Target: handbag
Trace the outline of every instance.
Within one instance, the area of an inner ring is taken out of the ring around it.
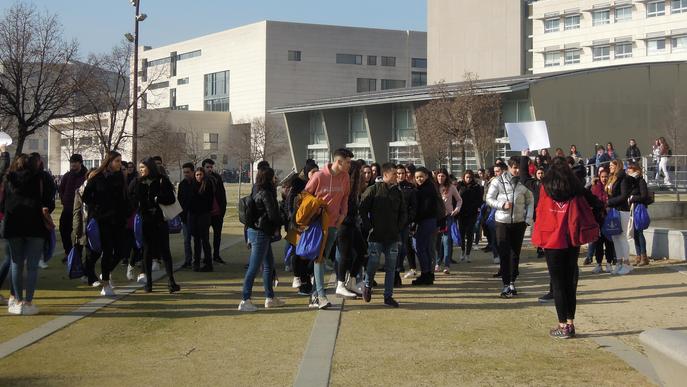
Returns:
[[[321,218],[318,218],[312,221],[310,225],[301,235],[296,246],[296,255],[308,260],[314,260],[319,257],[321,245],[323,241],[323,232]]]
[[[141,215],[137,212],[134,217],[133,224],[133,228],[135,243],[137,248],[139,249],[143,248],[143,221]]]
[[[165,221],[170,221],[177,217],[183,210],[180,204],[175,197],[175,202],[169,205],[165,205],[158,203],[158,205],[163,213],[163,217]]]
[[[620,214],[618,210],[614,208],[610,208],[607,212],[604,222],[602,226],[602,231],[603,235],[609,239],[616,235],[619,235],[623,232],[621,223]]]
[[[82,247],[78,245],[74,245],[68,255],[67,260],[67,265],[68,275],[70,279],[81,278],[84,274],[83,266],[81,257],[82,253]]]
[[[628,224],[626,230],[626,236],[627,240],[634,239],[634,212],[635,204],[632,204],[631,207],[630,212],[630,216],[628,222]]]
[[[454,246],[460,246],[462,242],[462,239],[460,231],[458,226],[458,222],[452,217],[449,217],[449,219],[450,227],[449,225],[450,233],[453,243]]]

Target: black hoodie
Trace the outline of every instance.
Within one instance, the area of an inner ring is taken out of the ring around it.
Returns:
[[[4,184],[4,198],[0,204],[0,208],[4,213],[4,238],[12,238],[31,237],[46,238],[48,234],[43,222],[42,208],[49,208],[52,197],[52,191],[41,185],[42,178],[41,173],[29,170],[23,170],[16,172],[10,172]]]

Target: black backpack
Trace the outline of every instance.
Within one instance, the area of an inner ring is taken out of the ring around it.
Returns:
[[[239,219],[241,223],[247,226],[252,227],[254,226],[257,220],[257,209],[256,204],[251,194],[241,198],[238,203],[238,207]]]

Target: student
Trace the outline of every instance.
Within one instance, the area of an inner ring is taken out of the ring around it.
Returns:
[[[280,233],[281,223],[281,218],[278,207],[276,191],[274,169],[267,167],[258,170],[255,185],[257,189],[256,194],[251,194],[255,203],[256,219],[255,223],[248,226],[247,232],[251,247],[251,252],[248,269],[245,275],[242,294],[242,299],[237,310],[244,312],[252,312],[257,311],[257,307],[251,302],[252,290],[256,274],[261,265],[263,270],[263,283],[265,290],[265,308],[281,307],[285,304],[282,300],[274,296],[273,285],[273,277],[274,259],[271,253],[271,242],[275,234]]]
[[[182,213],[179,215],[182,222],[182,229],[184,245],[184,253],[185,259],[182,268],[192,268],[193,253],[191,244],[192,238],[190,230],[190,226],[188,217],[190,206],[191,208],[193,197],[193,191],[195,178],[194,173],[194,165],[191,163],[185,163],[182,167],[183,178],[178,187],[177,199],[182,208]]]
[[[641,152],[636,143],[636,139],[629,139],[629,146],[626,151],[625,155],[626,159],[626,165],[633,164],[637,164],[641,162]]]
[[[449,274],[453,253],[453,243],[450,228],[451,222],[455,222],[455,219],[460,211],[462,204],[462,199],[456,188],[451,182],[448,171],[444,168],[441,168],[436,175],[439,190],[445,209],[445,216],[440,220],[441,234],[441,251],[443,252],[444,270],[444,274]],[[437,259],[435,268],[435,272],[439,271],[439,260]]]
[[[363,165],[361,169],[361,175],[363,179],[363,183],[366,187],[370,186],[374,184],[374,180],[371,166],[367,165]]]
[[[49,194],[50,200],[48,207],[50,214],[55,210],[55,199],[57,188],[55,181],[55,179],[45,168],[43,160],[41,156],[38,152],[32,152],[29,156],[29,161],[32,166],[37,172],[40,177],[41,183],[40,188],[41,192],[45,191]],[[38,264],[40,268],[45,269],[49,267],[45,260],[47,257],[41,257]],[[51,228],[51,232],[53,232],[55,227],[51,218],[49,222]],[[48,238],[47,236],[44,242],[48,244]]]
[[[390,163],[385,163],[381,168],[383,181],[370,187],[363,193],[360,205],[360,212],[363,223],[368,223],[371,230],[369,237],[368,259],[363,296],[365,302],[370,302],[372,294],[372,285],[381,254],[385,255],[385,270],[384,305],[397,308],[399,304],[392,298],[401,231],[406,226],[407,218],[407,210],[403,195],[398,187],[395,166]]]
[[[641,167],[635,164],[631,164],[627,170],[627,175],[628,175],[635,179],[636,183],[630,195],[629,201],[630,205],[637,205],[642,204],[648,207],[649,201],[649,193],[646,181],[643,177]],[[643,231],[635,228],[634,231],[634,240],[636,256],[635,262],[633,262],[633,265],[638,266],[644,266],[649,264],[649,260],[647,254],[646,240]]]
[[[328,234],[324,251],[323,257],[328,257],[336,240],[337,228],[342,224],[348,213],[348,199],[350,191],[350,179],[348,173],[353,155],[350,150],[342,148],[335,151],[333,157],[333,162],[328,164],[320,171],[314,174],[307,184],[305,190],[306,191],[327,204],[327,212],[329,217]],[[316,291],[311,298],[310,306],[322,309],[331,305],[326,296],[324,278],[324,260],[321,256],[314,262],[314,275]]]
[[[87,223],[91,218],[96,220],[99,228],[102,253],[101,263],[102,277],[102,286],[101,295],[108,296],[115,296],[111,281],[110,274],[114,269],[122,255],[122,246],[125,235],[126,223],[130,207],[125,183],[126,179],[121,170],[121,154],[113,151],[109,153],[104,162],[94,171],[89,175],[82,199],[84,204],[89,208]],[[92,269],[98,256],[94,255],[86,266]],[[94,270],[88,270],[92,275]]]
[[[617,258],[617,264],[612,274],[624,275],[629,274],[632,270],[629,258],[629,245],[626,233],[630,217],[630,206],[629,201],[631,194],[637,187],[637,182],[635,178],[626,174],[621,161],[614,160],[610,162],[610,175],[609,180],[606,186],[606,191],[608,195],[608,208],[614,208],[619,211],[622,230],[620,234],[612,236],[614,246]]]
[[[211,159],[204,159],[201,166],[206,169],[206,175],[210,180],[213,185],[213,191],[215,196],[211,213],[211,225],[213,232],[213,261],[221,264],[225,264],[225,261],[219,255],[221,245],[222,231],[223,223],[227,205],[226,192],[221,176],[214,171],[215,162]]]
[[[214,187],[206,176],[204,168],[201,167],[196,169],[192,183],[190,204],[188,208],[188,222],[191,236],[193,237],[193,271],[200,272],[207,272],[212,271],[212,255],[209,238],[209,232],[214,194]],[[201,249],[202,250],[204,259],[202,268],[200,264]]]
[[[518,294],[514,285],[519,273],[519,258],[526,228],[533,223],[534,201],[532,192],[519,182],[518,174],[519,170],[519,160],[516,156],[508,160],[508,170],[504,172],[490,184],[486,199],[488,205],[496,210],[495,217],[495,236],[500,259],[500,272],[504,287],[501,293],[501,297],[510,298]]]
[[[302,171],[292,182],[286,198],[286,210],[288,214],[287,241],[294,246],[294,252],[297,241],[297,227],[295,223],[295,216],[297,209],[298,196],[303,192],[307,183],[319,170],[319,166],[313,160],[307,160]],[[313,289],[311,279],[313,272],[313,266],[311,262],[294,255],[292,260],[293,264],[294,278],[292,287],[298,288],[298,295],[306,296],[310,296]]]
[[[570,155],[568,155],[574,159],[576,164],[578,164],[584,161],[584,159],[581,155],[577,149],[576,144],[575,146],[574,144],[570,146]]]
[[[668,168],[669,157],[672,155],[671,149],[664,137],[659,137],[656,141],[655,147],[658,161],[658,165],[656,174],[655,179],[659,181],[660,174],[663,173],[664,178],[663,183],[666,185],[672,185]]]
[[[60,235],[65,254],[64,263],[72,247],[71,237],[72,231],[72,215],[74,207],[74,200],[76,191],[82,186],[86,179],[87,170],[83,165],[83,157],[79,154],[74,154],[69,159],[70,165],[70,169],[62,178],[58,189],[59,195],[63,208],[59,222],[59,227]]]
[[[459,228],[462,237],[461,244],[461,257],[460,262],[466,261],[467,263],[471,262],[470,258],[473,242],[475,227],[480,209],[483,203],[483,187],[477,183],[473,171],[468,169],[464,172],[462,180],[458,184],[458,190],[462,200],[462,205],[458,216]]]
[[[612,240],[607,238],[601,232],[599,238],[596,242],[590,243],[588,248],[591,253],[590,257],[595,254],[596,260],[596,265],[591,273],[598,274],[603,272],[602,265],[604,253],[606,257],[606,271],[609,275],[612,271],[612,264],[615,259],[615,252]],[[591,193],[603,204],[603,209],[597,220],[599,226],[603,226],[603,220],[606,214],[606,210],[608,199],[608,195],[604,189],[609,179],[609,172],[605,169],[600,169],[598,177],[594,180],[590,189]]]
[[[395,286],[401,286],[400,273],[404,268],[403,261],[407,256],[409,268],[403,278],[413,278],[417,275],[416,272],[415,252],[413,247],[412,238],[410,234],[410,230],[414,225],[417,205],[416,190],[415,185],[411,183],[407,180],[407,168],[400,164],[396,166],[396,175],[399,188],[403,194],[407,212],[407,223],[403,228],[401,232],[401,238],[397,266],[397,272],[395,282]]]
[[[608,142],[606,146],[606,153],[611,160],[613,160],[617,159],[617,156],[613,146],[612,142]]]
[[[525,150],[522,152],[519,170],[519,174],[520,182],[528,188],[532,192],[534,201],[534,207],[536,208],[538,202],[540,190],[541,182],[545,172],[543,168],[537,168],[533,174],[530,174],[528,167],[529,161],[529,150]],[[543,249],[537,247],[537,258],[543,258],[544,256]],[[532,221],[536,222],[536,212]],[[571,153],[574,146],[571,146]]]
[[[357,248],[356,240],[362,238],[359,222],[360,218],[359,211],[359,205],[360,195],[367,186],[363,186],[360,174],[361,165],[356,161],[351,161],[351,165],[349,173],[351,187],[348,199],[348,212],[346,217],[339,228],[337,234],[336,252],[337,274],[337,283],[336,294],[342,297],[349,298],[354,298],[362,294],[362,289],[359,288],[356,278],[359,272],[365,257],[365,252]],[[349,276],[347,282],[347,273]]]
[[[151,158],[146,158],[139,165],[139,176],[128,189],[134,206],[139,210],[141,216],[143,229],[143,244],[144,268],[146,279],[144,287],[146,293],[152,292],[152,261],[154,257],[161,257],[164,263],[168,281],[168,292],[172,293],[180,291],[180,287],[175,281],[173,264],[169,247],[169,233],[168,224],[164,219],[162,211],[159,205],[171,205],[175,202],[174,188],[168,178],[161,174],[155,161]]]
[[[415,234],[417,254],[421,272],[420,276],[411,282],[414,285],[432,285],[434,281],[434,275],[432,269],[432,258],[434,254],[432,243],[432,235],[436,233],[437,229],[437,219],[439,215],[443,217],[444,213],[444,208],[442,203],[442,213],[438,214],[438,207],[440,198],[431,177],[431,173],[426,167],[418,167],[415,173],[415,177],[417,184],[417,209],[415,218],[417,229]]]

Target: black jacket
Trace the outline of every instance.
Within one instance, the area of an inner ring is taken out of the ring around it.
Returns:
[[[189,207],[189,213],[194,215],[203,214],[208,214],[212,211],[214,192],[214,186],[208,181],[206,181],[204,192],[200,192],[201,184],[194,180],[192,183],[191,195],[191,199]]]
[[[82,196],[83,203],[88,206],[88,210],[89,218],[94,218],[100,222],[106,223],[117,226],[124,226],[130,213],[130,204],[128,200],[125,184],[125,177],[121,171],[106,174],[102,173],[88,180]]]
[[[178,187],[177,199],[183,210],[180,216],[183,223],[187,223],[188,219],[188,213],[192,203],[193,197],[193,186],[194,180],[183,179],[179,184]]]
[[[49,208],[51,202],[53,202],[54,192],[41,187],[42,176],[40,172],[25,170],[23,171],[9,173],[4,184],[4,198],[0,204],[0,208],[4,213],[4,238],[25,237],[33,237],[46,238],[48,234],[43,222],[42,208]]]
[[[363,229],[372,229],[368,240],[372,242],[386,243],[399,241],[401,231],[407,224],[407,209],[403,194],[397,185],[391,185],[381,182],[368,187],[362,195],[360,205],[360,214],[364,225]]]
[[[417,206],[417,190],[414,185],[406,181],[402,181],[398,186],[403,194],[404,199],[407,209],[407,225],[415,222]]]
[[[133,204],[138,210],[144,223],[161,223],[165,222],[162,211],[158,204],[169,205],[173,204],[175,200],[174,188],[169,179],[165,176],[159,176],[154,178],[149,177],[137,178],[132,182],[129,188],[129,193]]]
[[[462,205],[458,217],[460,218],[467,219],[477,216],[481,207],[484,202],[484,194],[483,187],[476,183],[473,178],[473,183],[468,185],[461,181],[458,184],[458,191],[462,199]]]
[[[520,161],[519,170],[519,179],[520,183],[524,185],[532,192],[534,200],[534,208],[537,208],[540,193],[541,181],[530,175],[529,170],[529,162],[528,164],[529,157],[523,156]]]
[[[220,208],[222,218],[226,212],[227,203],[226,192],[224,188],[223,181],[220,175],[214,172],[208,176],[213,184],[214,185],[213,189],[216,200]]]
[[[623,170],[618,177],[617,181],[613,184],[607,205],[611,208],[615,208],[621,211],[630,211],[630,205],[627,203],[632,193],[636,189],[637,183],[636,179],[624,173]]]
[[[416,223],[432,218],[437,219],[437,211],[439,195],[435,187],[430,178],[428,178],[422,185],[418,187],[416,195],[417,203],[415,221]],[[443,207],[443,202],[441,204]]]
[[[641,152],[639,148],[635,145],[636,146],[631,146],[627,148],[626,153],[625,152],[626,159],[635,163],[639,162],[641,159]]]
[[[630,203],[641,204],[648,205],[649,199],[650,199],[648,187],[646,182],[644,178],[640,176],[641,177],[635,178],[636,184],[633,188],[631,192]]]
[[[277,200],[276,191],[261,189],[260,188],[256,194],[252,195],[256,205],[257,215],[257,220],[252,228],[263,231],[265,234],[272,235],[280,229],[281,225],[281,217]]]

